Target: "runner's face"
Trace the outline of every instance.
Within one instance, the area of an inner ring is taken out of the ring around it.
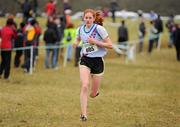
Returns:
[[[86,23],[87,27],[89,27],[93,24],[94,20],[93,14],[91,12],[87,12],[84,16],[84,22]]]

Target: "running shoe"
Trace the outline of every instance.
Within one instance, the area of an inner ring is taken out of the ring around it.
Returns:
[[[87,121],[87,116],[81,114],[80,116],[80,120],[83,121]]]
[[[94,97],[91,93],[90,96],[92,98],[94,98],[98,96],[99,94],[99,93],[98,91]]]

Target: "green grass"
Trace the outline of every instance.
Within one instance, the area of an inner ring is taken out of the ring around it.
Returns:
[[[94,99],[88,98],[88,122],[81,122],[79,119],[80,112],[79,97],[80,89],[79,70],[73,66],[73,62],[68,63],[66,67],[60,66],[60,70],[48,70],[44,69],[44,50],[40,50],[40,56],[35,70],[32,75],[25,74],[21,69],[14,69],[12,66],[10,82],[0,79],[0,127],[180,127],[180,63],[176,61],[175,54],[175,50],[173,49],[162,48],[160,51],[154,50],[151,56],[146,53],[137,55],[135,63],[130,62],[126,64],[123,56],[118,57],[112,50],[109,50],[109,54],[105,57],[106,65],[106,69],[100,90],[100,95]],[[60,60],[61,66],[62,64],[62,60]]]
[[[79,127],[83,126],[92,127],[151,127],[180,127],[180,85],[179,87],[180,80],[179,76],[180,72],[179,63],[174,59],[175,53],[173,49],[165,49],[158,52],[155,50],[151,57],[146,54],[143,56],[137,55],[137,63],[131,63],[125,64],[125,63],[122,57],[118,58],[106,58],[106,71],[100,90],[100,96],[94,99],[89,98],[88,113],[89,118],[87,122],[83,123],[79,120],[79,115],[80,111],[79,100],[80,85],[78,68],[74,68],[72,63],[68,63],[68,66],[64,68],[62,66],[59,71],[49,70],[45,70],[43,66],[43,57],[41,57],[33,75],[24,74],[22,70],[16,69],[12,69],[11,80],[8,82],[1,79],[0,92],[0,98],[1,102],[0,109],[0,126],[5,127],[72,127],[70,126]]]

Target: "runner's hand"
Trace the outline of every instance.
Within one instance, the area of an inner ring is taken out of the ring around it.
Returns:
[[[95,44],[96,40],[92,37],[90,37],[92,36],[88,37],[88,42],[91,44]]]

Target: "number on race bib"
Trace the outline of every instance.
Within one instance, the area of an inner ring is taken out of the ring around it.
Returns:
[[[95,45],[92,45],[88,43],[86,44],[84,44],[83,47],[84,48],[83,53],[85,54],[89,54],[97,51],[98,49],[99,48]]]
[[[91,47],[87,47],[86,50],[86,52],[90,52],[94,51],[94,49],[92,45]]]

